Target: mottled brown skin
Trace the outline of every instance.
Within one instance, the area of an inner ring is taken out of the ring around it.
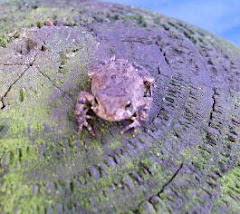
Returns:
[[[86,113],[91,109],[102,119],[110,121],[121,121],[127,119],[134,121],[120,132],[123,133],[133,128],[135,134],[138,128],[147,120],[152,101],[152,88],[154,84],[154,79],[143,67],[133,63],[131,63],[124,59],[117,59],[113,57],[104,61],[103,61],[91,69],[88,74],[92,81],[91,84],[91,93],[84,91],[80,92],[77,102],[75,113],[78,124],[78,131],[81,132],[83,127],[86,127],[92,135],[96,135],[88,123],[87,120],[92,118]]]

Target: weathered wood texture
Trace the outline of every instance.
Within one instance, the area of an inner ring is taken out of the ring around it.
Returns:
[[[113,4],[90,1],[16,1],[3,1],[0,6],[0,101],[0,213],[230,213],[240,213],[239,129],[240,125],[240,49],[204,31],[177,20],[149,12]],[[79,91],[88,89],[87,68],[94,62],[102,58],[110,57],[114,54],[121,58],[126,58],[143,66],[156,78],[156,87],[154,91],[154,104],[151,111],[150,121],[142,129],[141,133],[134,139],[130,133],[121,136],[119,132],[126,122],[120,123],[112,123],[96,118],[92,124],[97,133],[97,138],[93,138],[85,131],[81,134],[76,133],[76,122],[73,115],[74,108]],[[52,21],[55,26],[49,26]]]

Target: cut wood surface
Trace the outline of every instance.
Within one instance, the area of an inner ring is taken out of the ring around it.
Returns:
[[[151,12],[115,4],[92,1],[73,0],[69,1],[39,1],[21,0],[9,1],[3,0],[0,5],[0,189],[0,213],[184,213],[240,213],[240,137],[240,49],[233,45],[209,33],[181,21]],[[98,136],[93,137],[85,130],[78,134],[74,110],[80,90],[89,90],[90,82],[86,73],[93,63],[114,56],[140,64],[154,76],[156,83],[153,93],[154,100],[149,120],[141,129],[139,134],[133,139],[131,132],[121,135],[120,131],[129,121],[109,122],[95,117],[90,123]]]

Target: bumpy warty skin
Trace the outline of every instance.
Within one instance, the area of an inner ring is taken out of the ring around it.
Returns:
[[[88,74],[91,79],[91,91],[89,92],[81,91],[78,97],[75,112],[78,124],[78,131],[81,132],[83,127],[87,127],[91,133],[93,133],[92,129],[88,123],[87,119],[94,119],[87,114],[91,110],[96,113],[96,115],[108,121],[120,121],[128,119],[134,121],[121,132],[123,133],[133,128],[136,134],[136,129],[140,127],[142,123],[147,121],[152,102],[152,90],[154,83],[154,79],[147,70],[140,66],[129,62],[125,59],[116,59],[115,55],[113,57],[100,62],[96,62],[94,67],[91,68]]]

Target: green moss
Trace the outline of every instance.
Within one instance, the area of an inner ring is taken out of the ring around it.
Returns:
[[[106,187],[110,187],[113,182],[114,178],[111,176],[106,176],[108,177],[101,178],[98,183],[99,187],[106,188]]]
[[[147,27],[147,22],[145,20],[144,16],[143,16],[139,14],[134,14],[136,15],[129,15],[124,17],[123,19],[125,20],[129,20],[134,21],[139,25],[143,27]]]
[[[36,25],[39,29],[40,28],[44,25],[42,22],[38,21],[37,20]]]
[[[4,128],[5,126],[0,124],[0,133]]]
[[[18,138],[6,139],[2,139],[0,140],[1,148],[0,146],[1,150],[1,153],[5,153],[10,151],[13,150],[11,151],[16,151],[17,148],[20,148],[25,146],[28,145],[28,139],[23,137],[22,138]]]
[[[42,69],[45,74],[50,76],[54,83],[34,69],[30,69],[22,76],[20,80],[13,85],[6,97],[7,106],[0,113],[1,120],[0,133],[3,129],[4,134],[0,138],[0,157],[1,165],[9,167],[5,170],[1,170],[0,183],[0,213],[11,213],[17,210],[17,213],[37,213],[49,206],[55,205],[58,201],[65,200],[64,192],[60,189],[68,188],[66,182],[72,178],[74,172],[84,168],[82,165],[87,163],[83,158],[83,154],[84,150],[75,131],[75,119],[73,113],[75,103],[75,99],[80,89],[76,85],[85,86],[86,75],[86,66],[91,49],[89,46],[87,51],[82,47],[87,45],[85,35],[82,35],[82,44],[78,44],[74,43],[74,47],[79,50],[66,59],[64,69],[69,72],[65,72],[62,81],[58,81],[59,69],[49,69],[48,67],[58,68],[58,61],[50,60],[46,68]],[[21,26],[25,26],[31,22],[42,22],[49,11],[61,12],[61,10],[41,10],[39,9],[29,14],[30,18],[23,21],[19,20],[16,25]],[[46,181],[59,183],[61,177],[65,186],[59,188],[59,192],[54,194],[50,192],[45,183],[37,193],[33,194],[33,188],[38,188],[40,184]],[[90,144],[85,146],[97,152],[94,156],[96,159],[102,156],[102,145],[96,140]],[[67,103],[63,96],[58,94],[58,89],[52,84],[58,84],[59,89],[66,83],[71,83],[71,87],[65,93],[69,98]],[[83,189],[78,193],[72,195],[72,201],[80,196],[84,198],[84,195],[88,189]],[[72,72],[79,68],[77,76],[72,77]],[[96,193],[96,186],[93,188],[88,190]],[[86,178],[82,177],[81,182],[86,183]],[[92,199],[90,198],[85,200],[87,204]],[[5,127],[9,128],[6,133],[4,131]],[[65,50],[67,54],[72,50]],[[102,181],[102,185],[107,185],[104,181]],[[74,192],[74,187],[69,189]],[[83,151],[77,147],[81,146]],[[15,76],[9,78],[15,79]]]
[[[197,206],[203,206],[204,202],[201,198],[201,195],[204,194],[203,190],[197,190],[199,191],[194,190],[192,190],[196,193],[192,194],[192,200],[188,203],[184,204],[184,210],[186,213],[189,212]]]
[[[215,207],[219,207],[220,204],[225,202],[226,203],[229,205],[229,213],[239,213],[240,211],[239,199],[240,191],[240,163],[239,165],[234,168],[234,169],[230,171],[219,180],[219,181],[221,184],[221,196],[216,205],[218,205]]]
[[[162,193],[158,195],[160,198],[161,199],[164,201],[169,201],[173,202],[174,200],[171,196],[164,191]]]
[[[59,71],[59,73],[64,74],[66,74],[70,71],[68,69],[60,68]]]
[[[240,165],[239,165],[228,173],[221,179],[222,183],[222,193],[225,194],[231,194],[231,195],[236,197],[239,196],[240,186]]]
[[[140,163],[144,166],[147,167],[151,167],[153,163],[154,165],[154,162],[149,158],[143,158],[145,159],[141,159]]]
[[[184,161],[189,161],[200,171],[204,171],[208,170],[209,172],[214,169],[216,163],[212,162],[212,157],[208,150],[204,147],[203,146],[199,146],[194,150],[190,149],[192,148],[187,148],[187,149],[183,151],[182,155],[184,159]],[[206,169],[206,165],[208,166]]]
[[[0,47],[6,47],[6,46],[8,42],[8,37],[6,35],[2,34],[0,34]]]
[[[44,124],[49,124],[49,120],[46,116],[49,115],[49,110],[45,107],[41,105],[37,106],[27,107],[26,106],[24,110],[24,103],[23,106],[19,105],[14,108],[9,108],[8,111],[4,111],[1,116],[5,118],[9,118],[13,123],[11,124],[10,129],[8,134],[10,135],[14,135],[14,133],[20,133],[25,131],[29,126],[30,125],[32,130],[34,130],[39,131],[43,129]],[[55,125],[54,121],[50,122],[50,123],[53,127]]]
[[[75,17],[79,14],[75,11],[73,11],[69,9],[57,8],[50,8],[44,7],[40,7],[36,9],[31,11],[25,19],[22,24],[26,25],[33,24],[38,27],[42,27],[49,18],[53,21],[57,20],[60,21],[64,22],[65,25],[72,26],[76,24],[74,20],[74,16]],[[32,22],[35,21],[35,23]]]
[[[8,42],[8,38],[2,33],[6,33],[4,34],[15,32],[15,35],[16,34],[22,30],[22,28],[29,27],[38,26],[36,27],[41,27],[46,24],[47,19],[49,18],[53,21],[57,20],[60,21],[66,25],[72,26],[77,24],[74,18],[78,16],[78,12],[71,9],[61,8],[59,8],[37,7],[39,8],[33,10],[29,9],[19,10],[14,10],[14,16],[12,16],[4,17],[2,22],[0,24],[0,47],[5,47]]]
[[[192,149],[190,148],[186,148],[182,153],[183,157],[187,160],[192,159],[193,155],[192,153]]]
[[[26,95],[26,90],[23,88],[22,87],[19,91],[20,95],[19,93],[19,98],[20,102],[23,102]]]
[[[7,119],[9,128],[6,138],[20,137],[25,134],[24,133],[27,128],[27,124],[23,121],[17,120],[18,119],[13,119],[10,117],[6,117],[6,114],[1,114],[2,117]],[[2,140],[4,140],[3,138]]]
[[[16,170],[11,170],[11,172],[7,174],[3,177],[3,185],[1,185],[0,190],[0,211],[4,213],[12,213],[17,210],[17,213],[37,213],[39,208],[40,209],[44,209],[42,208],[47,205],[45,204],[50,204],[53,202],[53,198],[51,199],[47,196],[42,196],[38,194],[34,196],[28,197],[33,194],[32,193],[32,187],[29,185],[27,183],[23,178],[23,171],[22,171],[18,169],[14,169]],[[13,194],[14,192],[14,198],[13,196],[12,198]]]
[[[109,146],[110,149],[115,149],[121,146],[122,145],[122,141],[118,140],[116,140],[112,142]]]

